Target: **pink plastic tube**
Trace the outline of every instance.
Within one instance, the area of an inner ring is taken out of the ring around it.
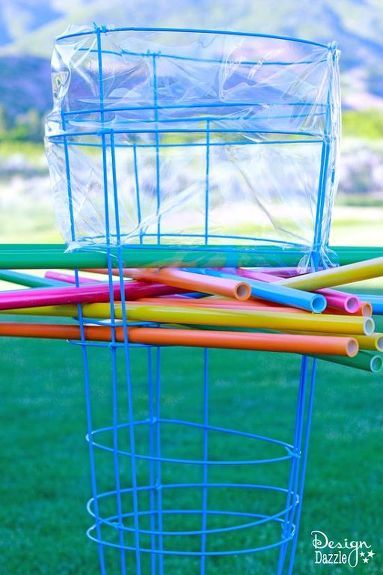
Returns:
[[[327,298],[328,307],[345,311],[348,313],[357,313],[361,307],[362,303],[358,297],[344,292],[327,288],[322,288],[324,289],[314,290]],[[270,282],[277,282],[285,278],[272,274],[239,268],[237,273],[242,276],[261,281]]]
[[[101,284],[103,285],[95,285],[76,287],[39,288],[26,290],[8,291],[0,293],[0,310],[5,310],[15,308],[33,307],[53,305],[99,302],[109,302],[110,296],[109,285]],[[140,282],[141,281],[132,281],[124,284],[125,299],[134,300],[145,297],[151,297],[174,294],[180,291],[179,289],[161,284]],[[121,299],[120,294],[120,285],[116,283],[113,286],[113,297],[118,301]]]
[[[352,314],[356,313],[360,310],[362,303],[358,297],[353,295],[350,298],[350,294],[349,294],[328,288],[324,288],[317,291],[326,297],[328,303],[328,307],[336,309],[342,309],[347,312]]]
[[[76,280],[74,275],[53,271],[47,271],[45,274],[45,278],[57,280],[63,282],[70,284],[75,284]],[[97,280],[81,277],[79,275],[79,280],[81,285],[87,285],[98,284],[102,283],[102,280]]]

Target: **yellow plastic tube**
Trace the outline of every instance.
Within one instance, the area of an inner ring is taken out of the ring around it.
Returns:
[[[311,332],[372,335],[375,325],[373,319],[360,316],[301,314],[282,312],[278,313],[260,310],[212,309],[204,307],[195,307],[178,305],[164,306],[159,300],[158,304],[145,304],[137,302],[130,302],[126,304],[126,318],[131,321],[146,321],[162,323],[232,327],[239,327],[263,329],[271,329],[281,331],[306,331]],[[110,319],[110,305],[103,303],[96,303],[82,305],[84,318]],[[115,304],[114,310],[115,318],[119,320],[124,318],[122,304]],[[73,316],[75,306],[66,306],[65,314],[62,309],[60,315]],[[7,310],[8,314],[12,310]],[[28,310],[24,309],[24,313]]]
[[[284,279],[278,282],[281,285],[304,290],[315,290],[324,288],[337,286],[383,276],[383,257],[376,258],[338,267]]]
[[[205,325],[235,327],[245,327],[263,329],[276,329],[281,330],[294,329],[323,332],[355,334],[353,333],[370,334],[374,329],[374,323],[371,318],[339,316],[322,316],[285,313],[277,314],[273,312],[261,311],[256,310],[252,311],[223,310],[200,308],[185,308],[181,306],[161,307],[157,306],[128,304],[128,319],[138,321],[152,321],[162,323],[179,323],[196,325],[200,324]]]
[[[0,315],[18,315],[37,316],[60,317],[78,317],[78,306],[73,304],[65,304],[63,305],[56,305],[35,307],[19,308],[14,308],[7,310],[1,310]],[[105,313],[108,308],[109,311],[108,316],[110,316],[110,308],[109,304],[102,304],[105,305]]]
[[[371,350],[376,351],[383,352],[383,333],[376,333],[369,335],[362,335],[358,334],[353,337],[359,342],[360,349],[365,350]]]

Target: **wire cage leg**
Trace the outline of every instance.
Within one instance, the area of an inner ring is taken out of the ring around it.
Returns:
[[[285,521],[283,526],[283,530],[286,534],[293,527],[294,533],[290,547],[285,543],[281,546],[278,563],[277,575],[281,575],[285,573],[292,575],[299,533],[300,520],[302,511],[303,494],[306,472],[307,459],[313,407],[314,393],[316,374],[316,360],[310,359],[302,356],[301,370],[296,409],[296,417],[294,439],[294,451],[297,457],[292,460],[289,482],[289,486],[287,498],[288,503],[294,494],[298,499],[299,503],[291,512],[286,515]]]
[[[302,358],[291,444],[247,430],[230,428],[217,424],[221,417],[215,377],[219,363],[218,355],[207,349],[193,350],[193,373],[177,372],[177,363],[169,361],[169,349],[115,342],[107,344],[83,341],[79,343],[83,349],[92,493],[88,507],[95,523],[88,531],[89,537],[98,543],[100,575],[174,575],[183,572],[193,575],[206,575],[224,572],[223,565],[245,565],[260,574],[292,575],[300,520],[315,379],[315,362],[308,358]],[[94,352],[105,354],[105,368],[112,381],[111,390],[101,393],[88,356]],[[184,378],[187,390],[174,391],[168,380],[172,375],[180,385]],[[228,397],[235,395],[235,381]],[[101,427],[96,421],[100,415],[104,422]],[[276,469],[287,464],[282,474]],[[182,400],[182,409],[178,411],[177,402]],[[178,355],[184,348],[173,348]],[[259,442],[265,446],[259,454]],[[285,454],[275,453],[276,448]]]

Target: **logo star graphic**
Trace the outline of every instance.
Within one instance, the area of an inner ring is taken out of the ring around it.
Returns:
[[[364,558],[363,561],[364,563],[368,563],[369,561],[369,559],[368,558]]]
[[[375,554],[372,550],[368,552],[368,557],[369,557],[373,558]]]
[[[361,558],[362,557],[366,556],[365,555],[365,554],[362,550],[360,553]]]

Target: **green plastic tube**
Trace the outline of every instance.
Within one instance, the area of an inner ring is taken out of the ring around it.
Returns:
[[[371,353],[365,351],[361,351],[354,357],[349,357],[326,355],[322,355],[312,356],[317,358],[328,362],[341,364],[344,365],[372,373],[380,373],[383,369],[383,354]]]
[[[48,268],[71,269],[91,266],[104,265],[105,255],[100,252],[79,252],[65,253],[66,246],[59,244],[33,244],[25,245],[4,244],[0,246],[0,269],[43,269]]]
[[[193,267],[227,267],[263,265],[297,265],[303,254],[299,249],[283,249],[266,246],[171,246],[136,245],[125,246],[119,250],[111,247],[110,253],[117,266],[120,253],[124,267],[147,267],[170,266]],[[107,257],[106,250],[101,247],[97,249],[81,250],[65,253],[65,245],[32,245],[26,246],[4,245],[0,247],[0,269],[24,269],[57,268],[62,269],[107,267]]]
[[[356,246],[332,246],[331,249],[335,252],[339,259],[339,265],[345,265],[365,260],[383,256],[383,247],[377,246],[368,246],[364,247]]]
[[[275,246],[247,246],[233,245],[211,246],[179,246],[132,245],[119,248],[111,248],[111,255],[117,263],[117,256],[121,250],[124,267],[146,267],[169,266],[194,267],[233,267],[272,266],[278,265],[285,266],[296,266],[304,254],[302,250],[294,248],[279,248]],[[66,253],[64,244],[2,244],[0,248],[0,269],[42,269],[47,268],[66,269],[107,267],[107,252],[102,247],[91,249],[84,249]],[[364,248],[344,246],[336,246],[331,248],[336,254],[339,264],[343,265],[383,255],[383,248],[377,247],[368,247]]]

